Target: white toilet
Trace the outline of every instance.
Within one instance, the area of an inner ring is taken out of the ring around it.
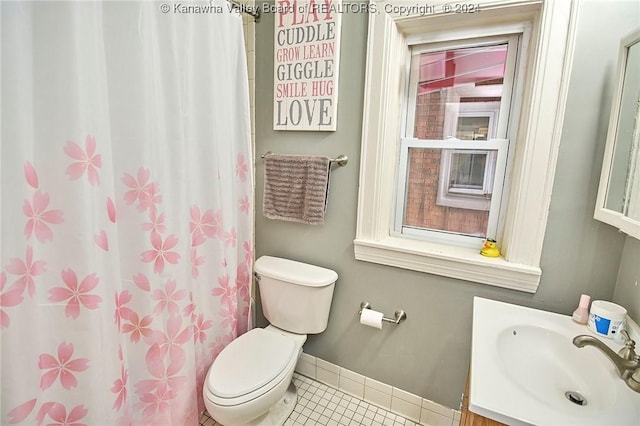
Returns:
[[[256,328],[239,337],[222,350],[209,369],[204,386],[204,400],[207,411],[218,422],[226,426],[255,425],[282,425],[295,406],[297,394],[291,380],[297,362],[308,334],[322,333],[326,328],[335,284],[338,276],[335,271],[282,258],[263,256],[256,261],[254,267],[259,285],[264,316],[272,324],[263,329]]]

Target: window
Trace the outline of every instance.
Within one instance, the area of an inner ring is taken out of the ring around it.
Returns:
[[[480,249],[485,238],[497,239],[498,223],[509,143],[508,135],[511,113],[512,98],[519,98],[514,93],[518,55],[524,56],[519,34],[506,36],[410,46],[411,58],[407,100],[405,104],[407,120],[404,137],[400,142],[400,157],[398,169],[398,193],[393,234],[470,247]]]
[[[488,1],[479,0],[480,14],[445,14],[437,11],[423,16],[392,15],[385,13],[370,16],[358,208],[358,220],[354,249],[356,259],[530,292],[536,292],[542,271],[539,266],[568,83],[563,79],[566,59],[570,63],[573,43],[569,28],[573,15],[570,2]],[[480,255],[477,243],[486,237],[498,239],[502,257],[489,259]]]

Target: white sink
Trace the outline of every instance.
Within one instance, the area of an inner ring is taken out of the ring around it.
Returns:
[[[619,378],[611,361],[599,350],[593,347],[576,348],[572,342],[573,337],[582,334],[594,335],[584,326],[576,324],[567,316],[476,297],[474,303],[469,407],[471,411],[489,418],[512,425],[640,425],[640,394],[633,391]],[[622,347],[609,339],[601,339],[616,352]],[[582,398],[587,404],[580,405],[568,399],[566,392],[573,392],[571,397],[576,401]]]

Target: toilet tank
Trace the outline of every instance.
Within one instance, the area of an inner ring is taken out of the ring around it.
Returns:
[[[257,275],[263,312],[267,320],[274,326],[287,331],[300,334],[315,334],[326,330],[335,283],[338,277],[337,273],[332,270],[283,258],[267,256],[262,256],[255,262],[254,269]]]

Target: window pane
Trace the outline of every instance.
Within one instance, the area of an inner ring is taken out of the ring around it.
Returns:
[[[453,207],[439,204],[438,199],[440,172],[444,150],[429,148],[409,148],[408,157],[408,171],[403,226],[448,232],[452,232],[484,238],[486,236],[489,214],[488,210],[483,210]],[[479,164],[486,162],[487,155],[477,154],[459,154],[457,158],[462,159],[468,173],[470,171],[470,176],[465,177],[465,184],[474,184],[478,180],[482,190],[483,171],[482,179],[477,179],[478,173],[472,170],[480,168]],[[456,197],[462,200],[469,199],[466,195]],[[480,160],[483,156],[485,160]]]
[[[507,54],[507,43],[498,45],[448,50],[438,52],[424,53],[414,56],[413,68],[417,67],[417,78],[414,137],[421,139],[445,139],[449,137],[471,140],[486,139],[497,135],[489,135],[491,129],[488,115],[472,116],[460,112],[473,108],[479,104],[498,103],[494,108],[497,112],[501,98]],[[447,121],[453,125],[447,126]]]
[[[449,188],[474,189],[481,191],[483,188],[487,155],[481,154],[458,152],[452,154],[451,166],[452,170],[450,176],[451,176]]]
[[[463,140],[487,140],[489,131],[490,121],[490,116],[469,116],[467,117],[459,117],[457,121],[456,138]]]

